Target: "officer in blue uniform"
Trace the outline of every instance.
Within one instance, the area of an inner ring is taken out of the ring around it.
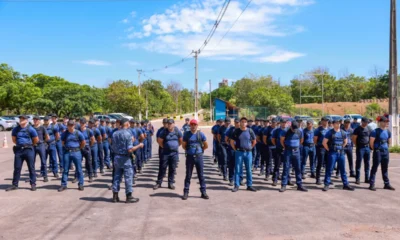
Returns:
[[[350,119],[345,119],[344,122],[343,129],[346,133],[347,139],[347,144],[345,147],[344,152],[347,158],[348,163],[350,171],[350,177],[356,177],[354,169],[353,158],[353,147],[352,136],[354,131],[350,126]],[[338,177],[339,169],[339,168],[338,167],[336,174]]]
[[[135,146],[139,145],[139,138],[137,130],[135,127],[135,122],[137,122],[133,119],[132,119],[128,121],[130,126],[128,129],[131,134],[132,134],[133,138],[133,146]],[[135,157],[133,160],[133,164],[132,164],[134,176],[134,178],[138,175],[135,173],[142,173],[142,167],[143,167],[141,162],[137,161],[137,152],[139,149],[133,152],[133,153]]]
[[[364,161],[364,165],[365,183],[369,183],[370,159],[370,149],[369,138],[370,132],[367,126],[369,122],[368,118],[364,117],[363,117],[361,121],[361,125],[359,126],[354,130],[352,138],[353,142],[356,146],[356,184],[360,184],[361,166],[362,161]]]
[[[92,130],[94,136],[94,140],[93,144],[90,145],[91,154],[93,161],[93,177],[97,179],[98,175],[97,173],[100,167],[100,173],[103,174],[104,174],[104,165],[100,164],[100,162],[98,156],[98,146],[97,142],[101,141],[102,139],[101,134],[99,129],[95,127],[95,119],[90,119],[88,123],[88,127]]]
[[[315,150],[314,135],[313,120],[307,120],[306,124],[306,128],[303,129],[303,134],[304,140],[302,146],[303,144],[303,148],[302,161],[301,170],[303,178],[305,178],[306,174],[306,167],[307,159],[309,159],[310,165],[311,178],[315,178],[315,158],[316,154]]]
[[[150,158],[151,144],[153,133],[148,123],[150,122],[147,120],[145,120],[144,125],[144,127],[146,135],[146,151],[144,155],[145,155],[145,160],[144,164],[148,164],[147,163]]]
[[[194,166],[195,166],[199,181],[200,185],[201,198],[206,199],[210,199],[206,192],[206,187],[204,175],[204,169],[203,153],[208,147],[207,141],[205,135],[201,132],[197,130],[198,126],[198,121],[194,119],[190,121],[190,130],[183,133],[183,141],[182,146],[186,153],[186,175],[184,185],[184,193],[182,199],[187,200],[189,193],[190,182]]]
[[[34,146],[35,152],[35,161],[33,162],[36,162],[36,155],[39,155],[41,162],[40,172],[40,176],[44,178],[44,182],[48,182],[47,170],[46,163],[47,160],[46,155],[46,148],[45,144],[49,139],[49,137],[47,131],[45,127],[40,125],[40,117],[38,116],[34,116],[33,119],[34,124],[33,126],[36,131],[38,135],[39,140],[37,144]]]
[[[145,136],[145,132],[142,129],[138,120],[135,120],[135,125],[134,123],[135,130],[137,133],[139,142],[145,144],[144,140]],[[139,165],[143,167],[144,158],[143,153],[144,149],[145,151],[145,146],[142,148],[137,149],[135,153],[136,153],[136,160],[138,167]]]
[[[46,155],[48,156],[49,162],[49,167],[50,167],[52,172],[53,172],[54,177],[59,178],[58,170],[57,155],[57,137],[59,137],[59,130],[58,125],[54,124],[49,124],[49,117],[44,117],[44,126],[48,132],[49,138],[46,142],[47,146],[47,150]],[[62,165],[60,161],[60,166],[64,166]],[[58,158],[63,160],[63,156],[62,158]]]
[[[230,142],[231,147],[235,150],[235,186],[232,190],[232,192],[237,192],[239,188],[240,182],[240,177],[243,173],[243,164],[245,165],[246,171],[246,178],[247,190],[253,192],[257,191],[252,185],[252,149],[256,144],[256,136],[251,128],[247,128],[247,118],[243,117],[240,120],[240,128],[235,129],[232,135]]]
[[[282,183],[281,187],[280,192],[286,192],[286,186],[288,182],[289,174],[291,164],[294,166],[296,178],[297,190],[305,192],[309,191],[302,185],[301,159],[300,161],[300,147],[303,140],[303,134],[299,129],[299,125],[297,121],[292,121],[290,129],[286,131],[285,135],[281,136],[280,141],[284,149],[283,169],[282,176]]]
[[[56,114],[52,114],[51,118],[52,122],[51,124],[55,130],[55,139],[56,149],[59,161],[60,173],[63,171],[63,151],[62,144],[60,138],[61,130],[63,130],[62,128],[60,131],[60,125],[63,125],[57,123],[58,117]],[[58,171],[58,168],[57,169]]]
[[[228,116],[226,119],[225,117],[225,123],[219,129],[218,136],[218,140],[220,147],[220,152],[218,162],[219,160],[220,171],[220,175],[222,174],[224,182],[228,180],[227,173],[228,154],[229,148],[229,143],[226,142],[226,138],[225,138],[228,131],[231,126],[231,120]]]
[[[184,134],[186,131],[190,131],[190,124],[189,123],[190,119],[188,118],[185,119],[185,124],[183,125],[181,130]]]
[[[32,191],[36,191],[36,177],[34,161],[35,155],[34,145],[36,145],[39,141],[39,139],[36,131],[33,127],[28,124],[28,117],[22,114],[19,118],[19,125],[12,130],[12,140],[15,145],[13,148],[13,151],[15,155],[14,160],[14,168],[12,184],[6,191],[10,191],[18,189],[18,186],[20,178],[23,162],[26,160],[29,172],[29,177]]]
[[[120,129],[121,129],[121,123],[120,125],[121,120],[119,119],[118,118],[115,122],[114,128],[113,128],[109,137],[110,151],[110,153],[111,161],[114,162],[115,156],[114,157],[113,147],[113,143],[112,138],[114,133]],[[112,168],[112,174],[111,185],[109,186],[109,190],[112,190],[113,182],[114,184],[115,172],[115,168]]]
[[[350,127],[354,130],[358,127],[360,126],[360,122],[359,124],[357,120],[359,120],[357,118],[353,118],[353,122],[351,123]]]
[[[260,168],[260,162],[256,162],[257,151],[260,150],[257,148],[257,144],[256,143],[256,147],[252,149],[252,153],[253,161],[252,159],[253,165],[253,171],[254,173],[259,166]],[[256,136],[256,137],[258,136],[258,132],[259,126],[254,125],[253,122],[254,124],[253,120],[249,119],[248,121],[248,125],[247,127],[252,129]],[[258,142],[258,139],[257,140]]]
[[[164,175],[165,175],[167,167],[169,168],[168,175],[168,188],[173,190],[175,189],[174,182],[176,168],[179,157],[179,148],[182,144],[182,140],[183,136],[181,131],[176,127],[175,128],[175,123],[173,119],[168,119],[168,123],[167,128],[161,133],[158,141],[163,149],[163,155],[159,170],[157,182],[153,188],[155,190],[161,187]]]
[[[97,141],[98,149],[98,155],[99,161],[101,166],[106,166],[108,170],[109,169],[111,168],[110,163],[107,163],[105,162],[103,142],[104,139],[103,139],[105,135],[106,135],[105,130],[100,124],[100,123],[99,119],[95,118],[94,117],[95,123],[96,128],[100,131],[101,137],[101,141]]]
[[[270,125],[265,128],[264,129],[262,136],[262,141],[264,145],[265,157],[265,167],[266,165],[265,180],[267,181],[269,180],[269,176],[274,173],[273,172],[272,165],[273,157],[276,153],[276,147],[272,142],[272,136],[273,132],[276,128],[277,124],[277,122],[275,118],[274,118],[270,120]]]
[[[217,164],[219,157],[219,148],[218,135],[219,129],[222,123],[221,119],[219,119],[215,122],[217,123],[212,127],[211,132],[213,135],[213,150],[214,164]],[[220,169],[220,167],[217,168]]]
[[[89,183],[93,182],[94,171],[93,170],[93,163],[94,159],[91,153],[91,148],[95,143],[95,138],[92,130],[91,129],[86,127],[87,122],[86,118],[81,118],[80,121],[80,125],[81,127],[79,131],[81,132],[84,137],[85,142],[85,146],[81,149],[82,157],[82,161],[81,159],[82,162],[84,157],[85,161],[85,168],[87,172],[87,174],[89,178]],[[78,176],[76,172],[75,177],[76,180]]]
[[[230,186],[234,186],[234,181],[235,161],[235,152],[230,144],[229,144],[227,148],[227,162],[228,174],[229,184]],[[225,138],[225,142],[230,143],[230,140],[232,140],[232,136],[234,131],[240,127],[240,120],[236,117],[234,121],[234,126],[230,126],[226,134]],[[240,186],[244,186],[243,179],[243,175],[240,175]]]
[[[151,122],[148,121],[150,120],[146,120],[147,128],[149,134],[147,136],[148,146],[147,157],[148,155],[148,160],[152,158],[152,151],[153,139],[154,131],[155,133],[154,127]]]
[[[165,117],[162,121],[163,127],[159,128],[156,133],[156,137],[158,145],[159,145],[158,151],[159,159],[159,169],[163,168],[162,167],[162,163],[163,155],[162,157],[163,152],[163,148],[161,147],[160,140],[161,133],[166,129],[168,128],[168,119],[166,118]]]
[[[377,119],[378,123],[378,128],[372,131],[370,135],[370,146],[373,151],[373,165],[371,169],[370,178],[370,184],[369,189],[372,191],[376,191],[375,182],[376,173],[378,169],[379,165],[381,165],[381,170],[384,183],[384,189],[393,191],[396,189],[391,186],[388,175],[389,156],[389,146],[391,143],[391,132],[387,128],[387,124],[389,121],[387,117],[383,116],[379,116]]]
[[[272,186],[276,186],[279,176],[279,171],[281,164],[283,160],[283,153],[284,153],[282,144],[281,143],[280,138],[286,134],[286,127],[287,121],[281,117],[280,122],[280,127],[273,130],[271,140],[272,144],[276,147],[274,152],[272,153],[276,153],[273,155],[274,161],[274,166],[273,181]],[[293,186],[291,185],[295,185],[289,180],[288,181],[288,185]]]
[[[67,184],[69,171],[69,167],[73,161],[76,168],[78,181],[78,190],[83,191],[84,189],[84,178],[81,161],[82,157],[81,151],[85,146],[85,140],[83,135],[80,131],[75,129],[75,120],[68,120],[67,130],[61,136],[62,144],[64,148],[63,154],[64,152],[64,170],[61,182],[61,186],[57,191],[61,192],[67,189]]]
[[[324,148],[328,153],[328,162],[326,166],[324,185],[323,191],[328,191],[331,183],[331,175],[334,168],[336,162],[338,162],[338,168],[339,168],[343,184],[343,189],[345,190],[354,191],[354,188],[349,185],[346,173],[345,166],[344,148],[347,144],[347,139],[346,132],[340,129],[340,124],[339,120],[333,120],[333,129],[328,130],[325,135],[322,143]]]
[[[254,166],[253,167],[253,172],[255,172],[259,166],[260,168],[260,173],[264,173],[264,164],[265,160],[264,153],[262,147],[262,134],[264,127],[260,125],[254,125],[252,124],[252,120],[249,120],[249,123],[251,123],[247,126],[252,129],[256,136],[256,145],[252,150],[252,155],[253,159],[252,161]]]
[[[322,144],[326,133],[329,129],[328,128],[328,118],[322,116],[321,121],[321,126],[318,127],[314,132],[314,143],[316,147],[317,162],[316,177],[316,182],[317,186],[322,184],[320,179],[321,173],[321,168],[328,163],[328,153],[327,151]]]
[[[105,119],[101,119],[100,122],[100,127],[99,125],[101,136],[102,134],[102,142],[104,157],[104,163],[107,167],[109,170],[111,167],[110,157],[109,148],[110,148],[108,138],[107,129]]]
[[[147,159],[147,150],[148,146],[147,141],[147,132],[145,126],[145,121],[141,121],[139,127],[142,133],[144,138],[143,138],[142,142],[144,145],[144,146],[141,152],[141,159],[143,164],[146,163]]]
[[[133,147],[133,142],[132,135],[128,128],[129,128],[129,120],[125,118],[121,120],[121,128],[112,134],[112,146],[114,154],[114,161],[113,165],[115,170],[114,169],[113,187],[112,185],[113,197],[113,202],[119,202],[118,193],[120,189],[120,184],[123,174],[125,182],[126,203],[135,203],[139,201],[139,199],[132,196],[133,190],[133,177],[132,156],[133,152],[137,149],[143,147],[143,143]]]

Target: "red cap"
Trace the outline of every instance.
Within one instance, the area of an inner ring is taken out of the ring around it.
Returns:
[[[193,119],[190,121],[190,125],[194,124],[192,125],[198,125],[198,124],[197,120]]]

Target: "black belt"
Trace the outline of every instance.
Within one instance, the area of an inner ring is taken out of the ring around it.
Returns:
[[[81,150],[80,148],[67,148],[65,149],[69,152],[77,152]]]
[[[287,150],[291,150],[294,151],[299,150],[299,147],[286,147]]]
[[[236,151],[243,152],[251,152],[252,150],[245,149],[239,148],[237,148]]]
[[[32,148],[34,146],[32,145],[18,145],[15,147],[22,149],[28,148]]]
[[[115,155],[128,157],[132,155],[129,154],[121,154],[115,153]]]
[[[357,148],[366,148],[370,146],[367,144],[364,145],[364,144],[360,145],[357,145]]]
[[[314,143],[303,143],[304,146],[310,147],[314,146]]]

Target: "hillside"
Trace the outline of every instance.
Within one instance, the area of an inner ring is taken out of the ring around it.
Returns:
[[[369,99],[367,100],[362,100],[359,102],[340,102],[328,103],[324,103],[324,113],[327,114],[343,115],[348,114],[359,114],[363,115],[364,114],[366,110],[366,106],[372,103],[378,103],[383,110],[384,108],[384,112],[387,112],[389,106],[388,99]],[[322,106],[321,103],[312,103],[308,104],[296,104],[296,108],[306,108],[311,109],[322,110]],[[381,113],[376,113],[378,114],[382,114],[383,112]]]

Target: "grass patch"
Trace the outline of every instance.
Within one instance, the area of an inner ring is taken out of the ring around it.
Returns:
[[[389,150],[390,153],[400,153],[400,146],[392,146],[394,147],[390,147]]]

